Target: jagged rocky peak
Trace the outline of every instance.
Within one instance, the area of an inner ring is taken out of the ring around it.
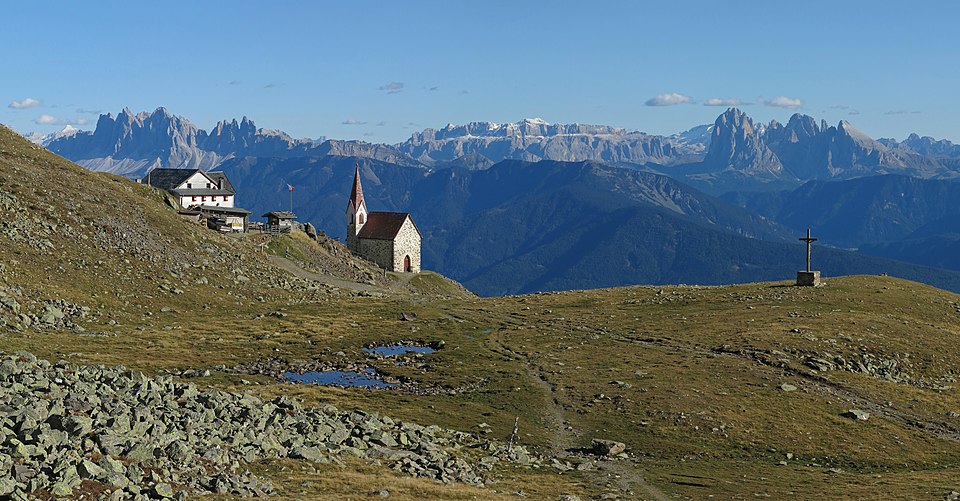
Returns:
[[[837,131],[854,138],[859,139],[870,142],[875,142],[873,139],[856,128],[849,122],[846,120],[840,120],[837,126]]]
[[[720,115],[715,122],[710,145],[703,163],[716,170],[723,170],[730,169],[753,174],[767,174],[778,175],[782,170],[782,166],[778,158],[764,143],[761,132],[754,124],[751,118],[737,108],[730,108]]]
[[[886,146],[860,131],[849,122],[845,120],[841,120],[837,125],[835,142],[844,143],[848,142],[854,144],[858,147],[867,150],[887,150]]]
[[[786,128],[795,138],[808,138],[813,137],[821,133],[822,129],[812,116],[796,113],[791,116],[788,122]]]
[[[245,135],[252,135],[258,132],[255,123],[246,116],[244,115],[239,123],[235,118],[229,121],[225,120],[218,121],[214,128],[210,131],[210,135],[218,134],[218,135],[234,133],[238,133]]]
[[[748,134],[754,133],[754,125],[752,119],[739,109],[731,107],[719,116],[715,122],[714,134],[714,138],[725,130],[743,130]]]
[[[793,144],[805,142],[818,136],[823,131],[814,118],[808,115],[796,113],[791,116],[786,125],[781,125],[773,126],[776,121],[771,122],[771,126],[766,129],[764,138],[768,145],[776,151],[775,145],[782,143],[791,143]]]
[[[891,138],[881,138],[876,141],[891,149],[905,152],[934,157],[960,158],[960,145],[952,143],[951,141],[944,139],[939,140],[930,136],[922,136],[916,133],[911,133],[901,143]]]
[[[197,144],[197,136],[201,131],[187,119],[170,114],[166,108],[160,107],[151,113],[145,112],[135,114],[126,106],[115,119],[109,114],[100,116],[93,137],[93,146],[102,156],[121,155],[125,156],[150,157],[169,155],[170,150],[195,148]]]

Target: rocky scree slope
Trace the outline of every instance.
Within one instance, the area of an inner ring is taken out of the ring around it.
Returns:
[[[342,412],[332,406],[306,408],[294,398],[283,396],[267,401],[255,396],[230,393],[163,378],[149,378],[121,367],[73,366],[63,362],[52,364],[23,351],[0,360],[0,497],[26,500],[45,496],[72,497],[82,492],[104,499],[185,499],[189,494],[218,493],[259,497],[273,493],[271,483],[246,471],[243,465],[260,459],[289,457],[316,462],[337,462],[340,455],[382,461],[398,471],[415,476],[482,485],[500,461],[528,466],[540,463],[525,448],[482,439],[473,435],[409,423],[359,411]]]

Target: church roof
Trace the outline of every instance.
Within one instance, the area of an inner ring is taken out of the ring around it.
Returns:
[[[353,185],[350,198],[349,203],[353,204],[353,208],[358,208],[364,203],[363,196],[362,186],[361,186],[359,170],[359,164],[357,164]]]
[[[409,213],[391,212],[369,212],[367,221],[361,229],[358,235],[360,239],[393,240],[396,237],[404,223],[409,216]],[[420,233],[415,224],[414,227]]]

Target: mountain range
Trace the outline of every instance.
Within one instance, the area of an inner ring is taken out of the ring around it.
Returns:
[[[811,226],[817,229],[818,236],[832,245],[855,249],[863,253],[956,270],[960,268],[960,216],[960,183],[944,180],[926,179],[890,174],[834,182],[812,181],[794,190],[770,192],[728,193],[723,198],[756,214],[778,222],[796,232]]]
[[[371,210],[409,211],[423,233],[423,266],[449,275],[483,296],[551,290],[603,287],[640,283],[662,284],[677,283],[715,284],[788,278],[802,265],[804,250],[793,231],[769,218],[702,192],[667,176],[595,162],[521,161],[508,159],[481,171],[460,167],[432,170],[352,157],[329,156],[320,158],[232,159],[221,166],[239,193],[245,194],[242,203],[257,212],[286,207],[288,201],[287,182],[296,186],[294,208],[301,221],[311,221],[319,229],[340,240],[345,238],[344,203],[352,182],[354,166],[359,163],[365,196]],[[953,279],[955,274],[844,250],[819,247],[814,260],[830,274],[887,273],[950,288],[960,287]]]
[[[742,110],[728,109],[713,123],[666,137],[602,125],[552,124],[537,118],[506,124],[479,122],[421,131],[394,146],[356,141],[296,139],[282,132],[259,128],[249,119],[222,121],[208,132],[160,107],[152,113],[102,115],[94,131],[69,130],[34,141],[88,168],[136,177],[157,166],[224,170],[238,191],[238,202],[258,214],[288,206],[287,184],[295,185],[295,212],[332,236],[343,238],[343,206],[354,165],[360,162],[365,187],[379,210],[411,211],[424,234],[424,266],[455,278],[482,295],[642,283],[717,283],[784,278],[798,268],[796,233],[812,225],[824,244],[839,248],[817,251],[833,267],[825,273],[884,272],[953,287],[939,282],[936,271],[878,258],[892,258],[930,266],[958,268],[949,257],[959,239],[948,225],[956,185],[952,181],[960,171],[960,149],[949,142],[912,135],[902,142],[871,139],[844,120],[834,126],[797,113],[786,123],[755,124]]]
[[[151,113],[124,110],[117,115],[101,115],[94,131],[67,130],[47,137],[32,136],[33,140],[88,169],[138,177],[154,166],[211,169],[232,158],[253,157],[283,158],[336,156],[354,156],[427,169],[455,166],[482,169],[503,160],[598,161],[647,170],[671,176],[714,194],[746,189],[757,191],[794,188],[810,180],[835,180],[882,174],[901,174],[924,178],[956,178],[960,173],[960,147],[947,141],[912,135],[901,143],[891,139],[871,139],[845,120],[832,127],[807,115],[795,114],[785,123],[756,124],[741,110],[730,108],[711,125],[701,125],[667,137],[603,125],[551,124],[539,118],[510,123],[475,122],[419,131],[402,143],[390,145],[359,141],[296,139],[280,131],[259,128],[249,119],[221,121],[209,132],[198,128],[185,118],[173,115],[161,107]]]
[[[295,139],[280,131],[259,128],[249,119],[222,121],[208,132],[198,128],[185,118],[172,115],[163,107],[151,113],[124,110],[116,116],[110,114],[100,115],[95,131],[79,131],[73,128],[47,136],[29,135],[31,140],[89,169],[140,178],[150,168],[162,167],[213,169],[228,159],[247,156],[281,158],[334,155],[363,157],[404,165],[414,165],[430,168],[458,165],[482,168],[505,159],[535,161],[545,159],[572,161],[592,160],[640,165],[650,163],[669,165],[697,159],[705,149],[703,126],[692,129],[689,133],[665,137],[601,125],[549,124],[538,118],[507,124],[476,122],[461,126],[449,125],[441,129],[427,129],[396,145],[373,144],[359,141]]]

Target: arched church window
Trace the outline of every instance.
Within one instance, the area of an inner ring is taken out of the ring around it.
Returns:
[[[360,213],[359,216],[359,222],[360,224],[364,224],[365,220],[365,215],[364,213]]]

